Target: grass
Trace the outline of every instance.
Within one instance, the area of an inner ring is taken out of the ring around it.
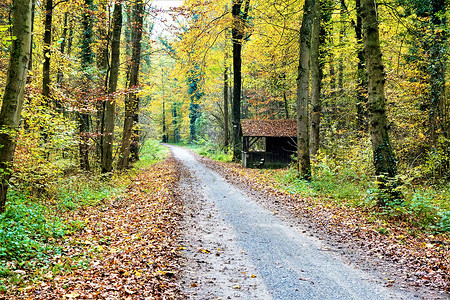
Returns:
[[[154,140],[147,140],[142,146],[140,150],[139,157],[139,161],[134,165],[135,169],[144,169],[155,163],[163,160],[167,156],[169,152],[168,148],[161,145],[158,141]]]
[[[231,162],[232,160],[232,153],[229,149],[227,150],[219,149],[210,143],[205,141],[201,141],[196,144],[192,144],[186,145],[185,146],[191,149],[200,155],[208,157],[214,160],[225,162]]]

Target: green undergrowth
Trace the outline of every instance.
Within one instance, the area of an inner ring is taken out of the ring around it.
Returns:
[[[0,215],[0,292],[7,288],[7,282],[14,283],[20,275],[14,270],[31,269],[45,265],[46,258],[53,253],[60,251],[59,246],[61,239],[78,231],[84,227],[83,221],[69,218],[71,212],[84,207],[101,205],[112,197],[120,197],[131,178],[141,170],[155,163],[163,160],[167,155],[168,149],[153,141],[148,141],[141,150],[139,162],[135,164],[133,169],[120,173],[113,173],[106,177],[100,174],[85,174],[81,172],[72,174],[68,176],[61,176],[53,181],[46,184],[46,190],[39,193],[31,192],[26,188],[14,187],[9,189],[5,212]]]
[[[357,207],[365,209],[380,218],[405,221],[412,226],[431,233],[450,232],[450,191],[450,184],[438,186],[415,186],[405,183],[402,187],[403,201],[398,202],[381,209],[377,205],[377,198],[380,194],[372,177],[357,173],[350,165],[334,169],[321,162],[315,161],[312,168],[312,181],[306,181],[298,178],[296,169],[292,167],[285,169],[274,170],[274,176],[279,183],[279,188],[294,194],[298,194],[303,196],[344,206]]]
[[[169,152],[168,148],[161,145],[158,141],[154,140],[147,140],[142,146],[140,150],[139,157],[139,161],[135,163],[134,168],[138,170],[147,168],[153,164],[161,161],[165,159]]]
[[[230,149],[221,149],[214,145],[210,142],[203,140],[199,140],[194,144],[185,145],[185,146],[191,149],[200,155],[208,157],[214,160],[225,162],[231,162],[232,160],[232,153]]]

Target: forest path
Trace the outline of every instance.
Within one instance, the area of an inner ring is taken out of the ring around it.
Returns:
[[[232,299],[236,298],[251,299],[412,299],[414,296],[384,286],[383,282],[372,275],[357,269],[335,253],[320,240],[312,237],[307,231],[279,219],[274,213],[263,208],[242,191],[226,182],[221,176],[198,161],[190,151],[180,147],[170,146],[175,158],[183,165],[179,193],[183,199],[186,210],[184,228],[184,240],[186,264],[184,272],[183,285],[189,299]]]

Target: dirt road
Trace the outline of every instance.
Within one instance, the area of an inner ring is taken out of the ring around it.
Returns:
[[[187,212],[185,218],[185,251],[186,263],[183,281],[184,288],[190,299],[377,299],[413,299],[417,296],[385,286],[383,280],[361,270],[346,261],[320,240],[313,237],[305,230],[290,223],[280,220],[274,212],[264,209],[242,191],[226,182],[220,175],[203,165],[186,149],[170,146],[175,158],[184,165],[182,175],[179,193],[183,198]]]

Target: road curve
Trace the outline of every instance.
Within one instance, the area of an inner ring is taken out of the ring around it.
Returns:
[[[186,167],[189,179],[181,177],[182,187],[181,196],[186,198],[184,203],[192,209],[188,218],[185,238],[186,252],[186,264],[184,280],[185,291],[190,299],[372,299],[415,299],[414,295],[385,286],[382,280],[351,265],[324,245],[322,241],[313,237],[308,233],[282,221],[272,212],[264,209],[242,191],[226,182],[220,175],[203,165],[185,148],[170,146],[175,158]]]

